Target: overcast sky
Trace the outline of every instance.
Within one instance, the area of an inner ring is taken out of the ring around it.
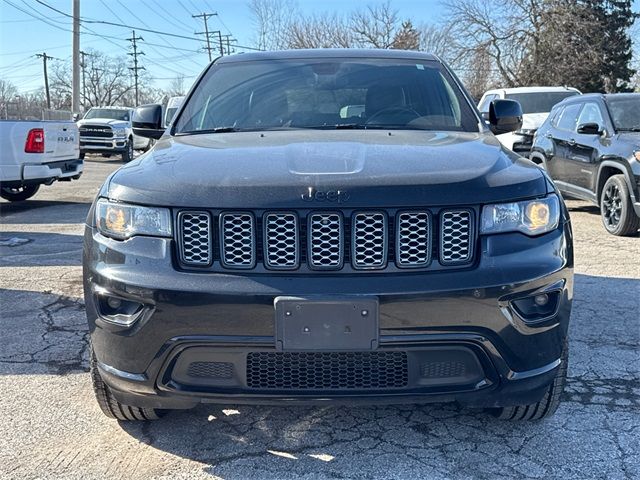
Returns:
[[[150,74],[156,87],[165,87],[181,72],[191,82],[209,61],[207,55],[201,48],[203,44],[193,33],[203,29],[202,20],[191,18],[193,14],[218,12],[217,16],[210,18],[210,29],[233,35],[239,45],[253,46],[253,28],[246,0],[81,0],[81,17],[87,21],[82,28],[81,49],[96,49],[112,55],[125,55],[129,50],[131,29],[88,22],[101,20],[172,33],[190,38],[177,38],[137,30],[144,40],[139,47],[146,53],[141,62]],[[47,5],[67,14],[71,13],[72,0],[4,0],[0,0],[0,78],[10,80],[22,91],[33,91],[43,87],[42,60],[35,57],[36,53],[46,52],[50,56],[63,60],[71,58],[71,18],[51,9]],[[392,0],[393,7],[398,10],[401,18],[411,18],[415,24],[436,22],[442,14],[441,0]],[[359,7],[381,3],[381,0],[297,0],[302,13],[325,12],[347,13]],[[640,0],[635,0],[635,10],[640,12]]]

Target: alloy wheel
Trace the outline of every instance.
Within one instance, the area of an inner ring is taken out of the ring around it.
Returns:
[[[622,198],[618,186],[614,184],[610,184],[606,189],[604,193],[602,202],[603,204],[603,213],[605,221],[605,225],[610,229],[615,229],[620,222],[622,209]]]

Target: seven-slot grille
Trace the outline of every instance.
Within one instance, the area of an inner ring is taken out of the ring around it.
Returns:
[[[473,232],[471,226],[472,219],[470,211],[466,210],[450,210],[442,213],[440,220],[441,227],[440,244],[440,260],[442,264],[464,263],[470,259],[472,254],[472,240]]]
[[[294,268],[298,266],[299,257],[298,240],[298,223],[296,213],[271,213],[264,216],[264,244],[264,261],[269,268],[279,269]]]
[[[473,260],[474,240],[474,217],[472,209],[447,209],[433,213],[428,210],[411,210],[390,214],[385,211],[363,211],[344,218],[342,212],[312,212],[300,218],[296,212],[267,212],[260,219],[250,212],[224,212],[219,215],[218,232],[214,232],[209,212],[182,211],[178,214],[179,256],[182,265],[194,267],[207,267],[213,263],[213,238],[218,240],[215,256],[224,268],[254,268],[260,260],[265,268],[277,270],[294,270],[304,264],[309,268],[319,270],[340,270],[346,261],[354,269],[384,269],[389,261],[399,268],[428,268],[434,257],[443,266],[468,264]]]
[[[192,266],[206,266],[210,264],[212,260],[212,241],[210,215],[206,212],[183,211],[179,214],[178,221],[180,236],[179,249],[181,263]]]
[[[386,264],[387,256],[387,224],[385,212],[367,212],[354,214],[352,226],[352,261],[355,268],[381,268]]]
[[[252,268],[255,263],[255,233],[254,218],[251,213],[223,213],[220,218],[221,240],[221,257],[223,265],[230,268]]]
[[[342,267],[344,253],[344,224],[341,214],[337,213],[315,213],[310,215],[309,220],[308,234],[309,252],[309,263],[311,267],[322,269],[333,269]]]

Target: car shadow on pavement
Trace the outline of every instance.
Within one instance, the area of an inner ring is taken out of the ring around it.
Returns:
[[[59,224],[84,223],[91,205],[91,202],[58,201],[48,200],[37,200],[32,199],[20,202],[4,202],[0,203],[0,223],[5,224]]]
[[[35,232],[29,231],[0,231],[0,267],[6,267],[10,266],[23,267],[70,266],[80,266],[82,262],[82,248],[83,244],[82,227],[74,227],[79,232],[65,233]]]

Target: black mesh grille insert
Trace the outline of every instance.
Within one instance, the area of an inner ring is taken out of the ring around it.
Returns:
[[[226,379],[231,378],[233,374],[233,364],[225,362],[191,362],[186,373],[191,377],[219,378]]]
[[[339,390],[404,388],[408,383],[407,352],[393,351],[385,352],[373,351],[371,352],[250,352],[247,358],[247,384],[249,388],[287,390]]]
[[[466,367],[465,363],[457,361],[447,361],[443,362],[430,362],[421,365],[420,370],[421,376],[427,378],[443,378],[464,376],[466,373]]]

